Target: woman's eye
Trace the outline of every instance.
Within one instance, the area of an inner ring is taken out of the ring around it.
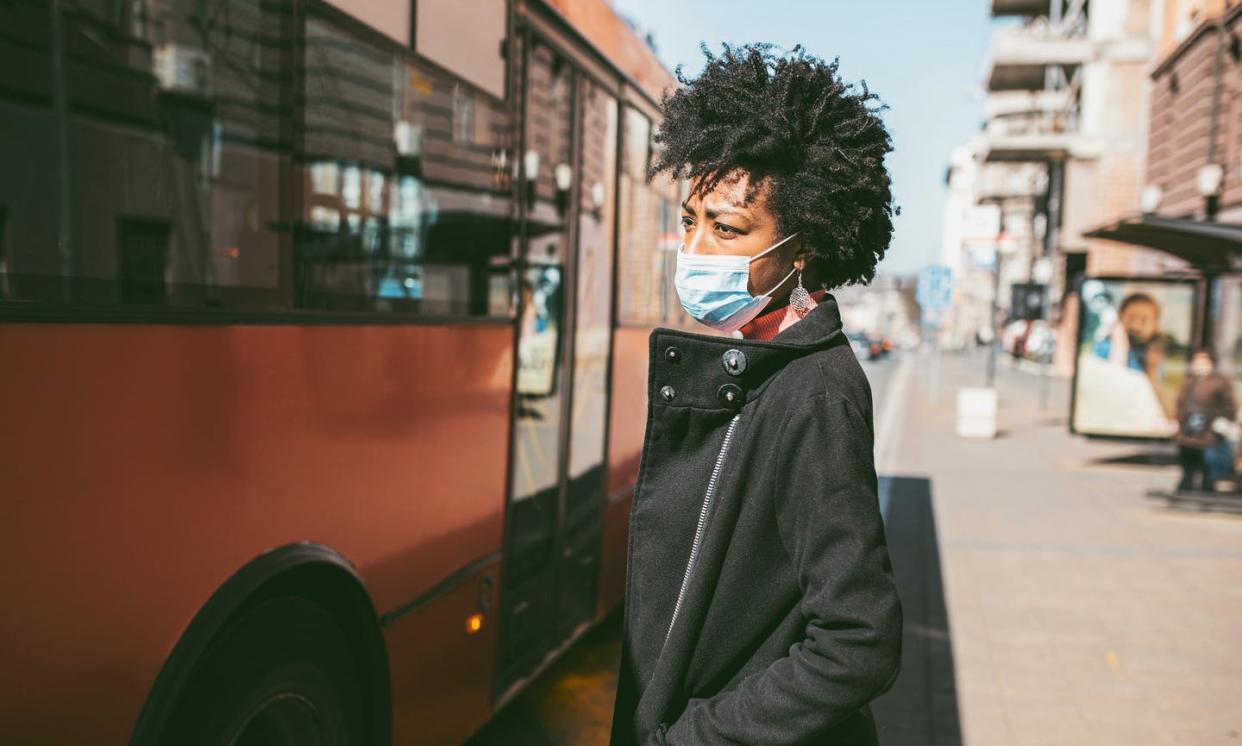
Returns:
[[[738,231],[734,228],[725,224],[720,224],[716,224],[716,229],[722,233],[727,236],[736,236]]]
[[[680,220],[681,225],[683,229],[688,230],[693,226],[693,219],[687,216],[682,216]]]

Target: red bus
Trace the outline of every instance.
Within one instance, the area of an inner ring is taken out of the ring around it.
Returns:
[[[0,486],[3,503],[0,732],[10,744],[433,744],[461,742],[623,596],[628,513],[644,427],[647,334],[653,325],[685,322],[671,289],[679,186],[646,182],[656,98],[672,78],[602,0],[125,0],[9,0],[0,5]]]

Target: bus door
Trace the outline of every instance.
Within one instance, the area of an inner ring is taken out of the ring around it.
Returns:
[[[578,204],[573,301],[574,325],[571,349],[572,389],[565,495],[565,512],[559,600],[562,636],[571,634],[577,626],[595,616],[602,536],[602,518],[606,484],[605,465],[612,321],[612,307],[618,105],[616,97],[586,76],[580,76],[578,85],[579,139],[580,165],[573,189],[577,192]]]
[[[498,696],[531,673],[594,616],[600,551],[612,297],[612,198],[615,179],[616,105],[554,48],[533,38],[524,45],[522,86],[524,130],[519,195],[523,200],[518,288],[520,294],[510,489],[506,523]]]

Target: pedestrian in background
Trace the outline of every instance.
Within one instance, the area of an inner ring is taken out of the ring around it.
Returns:
[[[686,313],[724,336],[658,329],[651,335],[648,425],[632,515],[622,658],[612,736],[613,744],[828,744],[846,746],[877,743],[868,703],[892,685],[900,665],[902,619],[877,498],[871,389],[845,335],[832,287],[870,280],[891,239],[893,206],[884,156],[892,148],[874,96],[840,80],[836,67],[797,49],[780,56],[762,44],[709,53],[705,71],[665,98],[657,171],[690,180],[690,192],[683,204],[684,243],[677,257],[675,286]]]
[[[1231,380],[1215,371],[1215,357],[1211,349],[1201,348],[1193,354],[1189,368],[1190,373],[1179,394],[1177,404],[1178,431],[1175,440],[1178,446],[1178,457],[1183,471],[1178,490],[1213,490],[1216,481],[1232,473],[1234,457],[1232,444],[1222,433],[1230,429],[1237,413],[1237,406]]]

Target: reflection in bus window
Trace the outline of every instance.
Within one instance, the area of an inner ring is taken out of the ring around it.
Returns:
[[[10,292],[8,287],[7,254],[6,228],[7,226],[7,210],[2,206],[0,206],[0,300],[10,296]]]
[[[617,169],[618,100],[591,81],[583,81],[580,206],[576,273],[572,411],[570,429],[574,436],[569,445],[566,521],[571,536],[591,536],[598,529],[604,486],[605,441],[607,428],[609,358],[612,326],[612,303],[613,237],[616,213],[615,184]],[[591,596],[582,598],[583,604],[595,600]],[[579,616],[590,612],[584,608],[578,611]]]
[[[632,107],[625,108],[620,186],[620,240],[617,269],[617,320],[619,324],[647,325],[651,324],[686,325],[690,320],[681,309],[673,283],[677,250],[681,242],[679,218],[680,185],[661,178],[651,181],[646,178],[651,152],[651,125],[646,116]]]
[[[522,395],[536,397],[550,396],[555,390],[558,358],[562,288],[560,267],[552,266],[527,269],[523,274],[521,288],[523,304],[518,351],[517,392]]]
[[[503,146],[511,132],[502,102],[484,96],[444,74],[365,45],[325,20],[308,20],[306,150],[340,163],[340,181],[310,173],[312,199],[297,247],[298,293],[302,305],[318,308],[415,312],[457,315],[508,315],[510,305],[508,283],[512,225],[507,175],[498,172],[509,160]],[[326,208],[338,215],[335,223],[315,219],[314,208]]]
[[[511,118],[505,101],[418,60],[406,47],[356,31],[352,21],[310,3],[304,16],[290,16],[286,4],[217,0],[207,15],[197,0],[124,3],[63,3],[53,6],[62,33],[53,45],[47,2],[17,0],[0,5],[0,53],[17,50],[34,67],[0,66],[0,208],[6,215],[5,255],[0,260],[0,298],[26,301],[220,307],[275,310],[299,309],[508,316],[512,308]],[[276,53],[296,47],[301,55]]]
[[[121,299],[125,302],[138,302],[161,303],[166,299],[165,274],[168,263],[169,227],[167,221],[120,218],[117,239],[121,281]]]

